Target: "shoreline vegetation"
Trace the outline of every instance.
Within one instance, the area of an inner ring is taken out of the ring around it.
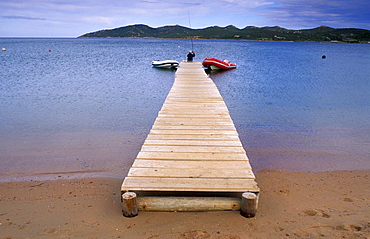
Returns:
[[[137,24],[111,29],[106,29],[84,34],[77,38],[153,38],[176,39],[208,39],[231,40],[244,40],[267,41],[282,41],[305,42],[321,42],[344,43],[370,43],[370,31],[365,29],[349,28],[334,28],[323,26],[311,29],[289,30],[278,26],[270,27],[258,27],[250,26],[240,29],[232,25],[224,27],[214,26],[201,29],[194,29],[178,25],[172,26],[167,26],[155,28],[142,24]]]

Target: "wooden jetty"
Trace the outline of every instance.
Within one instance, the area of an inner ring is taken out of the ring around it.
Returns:
[[[175,75],[175,81],[153,126],[121,187],[123,204],[123,211],[125,216],[135,216],[138,210],[163,211],[197,211],[220,210],[241,210],[242,215],[252,217],[257,209],[258,197],[259,190],[247,156],[226,106],[216,86],[204,71],[200,62],[181,62],[180,66]]]

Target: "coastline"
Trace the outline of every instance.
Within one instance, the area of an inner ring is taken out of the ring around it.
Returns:
[[[187,40],[191,39],[198,40],[219,40],[223,41],[227,40],[234,41],[249,41],[254,42],[252,41],[271,42],[286,42],[293,43],[291,42],[310,43],[341,43],[354,44],[343,41],[303,41],[283,40],[272,40],[252,39],[242,39],[234,38],[236,39],[220,38],[174,38],[154,37],[90,37],[78,36],[72,39],[170,39]],[[357,44],[369,44],[369,42],[357,42],[359,43],[354,43]]]
[[[120,186],[123,178],[101,177],[47,180],[43,181],[21,181],[0,183],[0,225],[2,238],[187,238],[304,238],[310,237],[315,238],[368,238],[370,231],[370,171],[342,171],[310,173],[273,170],[263,170],[256,173],[258,183],[261,189],[259,209],[255,218],[244,218],[237,212],[200,212],[188,213],[140,212],[136,218],[126,218],[121,215]]]
[[[330,42],[367,43],[369,42],[365,35],[368,34],[368,30],[364,29],[342,28],[333,28],[326,26],[322,26],[310,29],[290,30],[278,26],[270,27],[260,27],[250,26],[240,29],[232,25],[229,25],[225,27],[213,26],[200,29],[194,29],[178,25],[170,26],[165,26],[154,28],[144,24],[136,24],[110,29],[106,29],[88,33],[78,36],[78,38],[88,38],[92,37],[103,38],[149,38],[186,39],[190,38],[197,39],[232,39],[230,40],[241,39],[252,40],[293,41],[306,42],[304,41],[323,42]]]

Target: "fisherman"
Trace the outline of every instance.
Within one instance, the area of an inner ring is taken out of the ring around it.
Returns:
[[[187,60],[188,62],[192,62],[194,57],[195,57],[195,55],[194,51],[189,51],[189,53],[187,55]]]

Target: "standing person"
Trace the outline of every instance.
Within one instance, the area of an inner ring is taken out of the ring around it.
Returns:
[[[188,55],[187,56],[187,60],[188,62],[192,62],[194,57],[195,57],[195,55],[194,51],[189,51]]]

